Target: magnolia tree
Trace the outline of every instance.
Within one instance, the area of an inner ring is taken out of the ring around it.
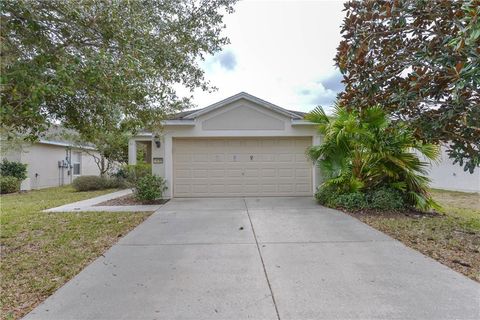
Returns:
[[[189,99],[181,99],[176,95],[175,86],[180,85],[192,90],[196,88],[207,90],[212,89],[199,65],[204,56],[219,51],[229,40],[221,36],[223,15],[232,12],[235,0],[215,0],[205,1],[183,0],[132,1],[42,0],[3,0],[1,6],[1,84],[0,89],[2,126],[8,128],[12,135],[24,135],[34,140],[53,123],[75,130],[86,140],[93,140],[104,127],[108,130],[118,124],[120,114],[123,129],[132,131],[157,125],[167,114],[180,109],[189,103]]]
[[[417,138],[431,142],[442,142],[449,145],[449,155],[471,172],[480,165],[480,1],[403,0],[401,1],[350,1],[345,4],[346,15],[342,28],[342,38],[335,60],[344,76],[345,91],[340,95],[340,104],[362,111],[373,105],[379,104],[394,118],[408,122],[415,130]]]

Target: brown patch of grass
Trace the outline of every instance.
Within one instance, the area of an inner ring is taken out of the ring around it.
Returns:
[[[2,288],[1,301],[2,319],[13,319],[20,318],[45,299],[105,251],[121,237],[148,217],[148,213],[87,212],[71,213],[43,213],[41,210],[101,195],[113,191],[106,190],[87,192],[76,192],[69,187],[46,189],[20,194],[1,196],[1,260]]]
[[[385,212],[365,211],[353,213],[348,213],[369,225],[387,234],[409,246],[476,281],[480,282],[480,215],[479,194],[464,193],[433,190],[432,193],[436,201],[440,203],[443,207],[440,213],[424,213],[413,211],[400,213],[396,212]]]

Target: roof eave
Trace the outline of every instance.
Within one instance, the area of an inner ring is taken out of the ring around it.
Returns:
[[[86,146],[78,145],[73,143],[69,143],[63,142],[53,141],[42,139],[41,138],[38,142],[38,143],[43,144],[59,146],[73,148],[91,150],[95,151],[98,150],[94,147],[90,146]]]
[[[263,106],[273,111],[284,115],[289,117],[293,119],[302,119],[299,115],[289,111],[283,108],[261,99],[244,92],[235,95],[213,104],[209,106],[185,116],[184,119],[194,119],[202,115],[215,110],[223,106],[233,102],[242,98]]]
[[[306,125],[307,126],[314,126],[318,124],[311,122],[307,120],[299,119],[292,119],[292,123],[291,121],[292,126]]]
[[[194,126],[195,124],[195,120],[185,119],[176,119],[174,120],[166,120],[161,123],[165,126]]]

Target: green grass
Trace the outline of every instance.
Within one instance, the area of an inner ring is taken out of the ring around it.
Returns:
[[[478,222],[480,221],[480,194],[476,193],[468,193],[435,189],[431,191],[435,200],[441,204],[442,208],[440,212],[449,216],[475,220]],[[480,230],[480,225],[478,225],[476,230]]]
[[[480,195],[476,193],[466,193],[441,190],[432,190],[432,195],[437,202],[442,205],[441,215],[407,216],[401,214],[391,215],[379,215],[357,216],[364,222],[386,233],[412,247],[475,280],[480,282]]]
[[[86,192],[76,192],[71,186],[45,189],[21,194],[4,195],[0,196],[1,214],[0,218],[1,228],[1,263],[0,268],[2,277],[1,286],[1,307],[3,319],[19,318],[32,309],[101,254],[125,234],[145,219],[149,214],[94,212],[70,213],[44,213],[40,211],[46,209],[112,192],[114,190],[106,190]]]

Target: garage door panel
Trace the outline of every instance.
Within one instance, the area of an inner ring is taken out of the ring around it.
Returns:
[[[275,161],[278,162],[294,162],[295,158],[295,155],[290,153],[285,153],[283,154],[277,154],[276,157]]]
[[[276,173],[276,169],[270,168],[266,168],[268,169],[261,169],[261,176],[264,177],[275,177]]]
[[[251,168],[248,168],[244,170],[244,176],[248,178],[249,177],[253,177],[258,178],[259,174],[259,169],[255,168],[249,169]]]
[[[298,162],[308,163],[309,161],[309,160],[305,154],[306,153],[298,153],[300,154],[295,154],[295,161]]]
[[[225,192],[229,194],[243,194],[243,185],[242,183],[238,184],[232,183],[228,183],[230,184],[225,185]]]
[[[306,196],[312,194],[312,165],[305,156],[305,151],[311,142],[311,138],[237,138],[201,139],[174,139],[173,145],[174,181],[173,191],[175,197],[240,196]]]
[[[296,178],[300,178],[309,177],[307,176],[311,175],[311,170],[301,168],[303,169],[295,169],[295,176]]]
[[[207,169],[194,169],[193,172],[193,178],[207,178],[209,177]]]
[[[295,187],[296,192],[302,193],[303,192],[310,192],[311,188],[310,190],[310,185],[306,184],[296,184]]]
[[[260,189],[262,193],[276,193],[277,191],[277,185],[275,184],[262,184]]]
[[[278,170],[278,176],[280,177],[284,177],[293,178],[294,176],[294,169],[288,168],[289,169],[282,168]]]
[[[260,186],[257,184],[245,184],[244,189],[245,193],[258,193],[260,189]]]
[[[223,169],[214,169],[209,171],[209,177],[214,179],[215,178],[225,178],[226,176],[226,171]]]
[[[209,157],[209,161],[212,162],[224,162],[225,160],[225,154],[223,153],[216,153],[214,154],[210,154]]]
[[[226,190],[226,188],[225,184],[217,184],[213,183],[209,185],[209,192],[215,194],[224,194]]]
[[[176,169],[175,172],[175,176],[178,178],[191,178],[191,170],[189,169]]]
[[[209,185],[207,184],[193,184],[192,189],[192,193],[201,195],[202,194],[209,194]]]

